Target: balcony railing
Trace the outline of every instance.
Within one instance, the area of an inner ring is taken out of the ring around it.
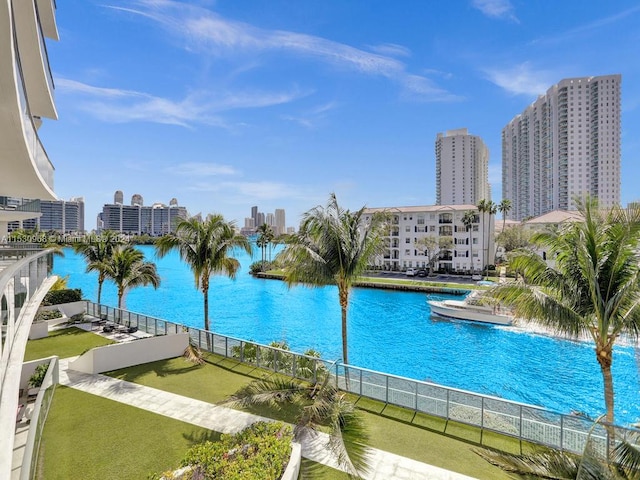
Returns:
[[[6,265],[0,272],[0,319],[2,326],[2,336],[0,347],[0,478],[10,478],[15,434],[15,424],[22,363],[32,321],[41,300],[49,287],[45,284],[51,264],[51,250],[34,251],[30,249],[24,250],[5,247],[0,250],[3,255],[12,254],[15,259]]]
[[[87,302],[87,314],[129,326],[136,326],[141,330],[154,335],[163,335],[182,332],[187,332],[195,345],[210,352],[283,375],[313,382],[328,380],[344,391],[425,414],[474,426],[483,431],[495,432],[525,441],[575,453],[582,454],[588,441],[599,453],[605,450],[607,443],[607,431],[604,427],[583,416],[563,414],[535,406],[394,375],[304,355],[289,351],[170,322],[152,317],[98,304]],[[615,427],[620,434],[638,434],[638,430]]]
[[[54,189],[54,168],[40,140],[29,109],[20,65],[16,55],[15,67],[18,77],[18,86],[23,128],[27,143],[27,146],[33,162],[36,168],[43,180],[52,192]]]

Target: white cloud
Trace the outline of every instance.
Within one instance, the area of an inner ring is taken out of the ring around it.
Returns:
[[[338,106],[337,102],[332,101],[324,104],[319,105],[298,115],[282,115],[281,118],[285,120],[291,121],[307,128],[315,128],[319,122],[326,118],[329,112]]]
[[[559,34],[554,35],[537,39],[529,43],[532,44],[552,44],[566,41],[576,36],[588,34],[603,27],[617,22],[640,11],[640,5],[639,5],[613,15],[595,20],[595,21],[584,24]]]
[[[372,51],[378,54],[382,55],[398,57],[410,57],[411,53],[410,49],[404,46],[396,44],[390,43],[385,43],[378,45],[369,45],[368,48]]]
[[[378,45],[378,53],[368,52],[354,47],[317,36],[282,30],[270,30],[258,28],[246,23],[229,20],[209,10],[193,5],[165,0],[137,0],[132,3],[137,8],[110,7],[115,9],[144,16],[160,24],[175,36],[186,42],[188,49],[200,51],[212,56],[236,55],[240,53],[255,54],[265,51],[281,52],[290,55],[295,55],[354,70],[363,74],[381,76],[396,82],[416,95],[421,95],[423,99],[439,101],[455,99],[455,96],[434,85],[429,79],[408,73],[406,64],[389,55],[407,56],[408,50],[401,46],[392,44]]]
[[[170,173],[186,176],[202,177],[209,176],[219,176],[236,175],[241,173],[231,166],[213,163],[195,162],[187,162],[176,165],[167,168],[166,171]]]
[[[176,100],[158,97],[146,93],[120,89],[96,87],[73,80],[57,77],[56,82],[61,92],[78,94],[88,99],[76,102],[77,107],[104,121],[116,123],[139,121],[186,126],[197,124],[204,124],[222,127],[229,125],[218,115],[222,112],[236,109],[259,108],[289,103],[309,94],[295,88],[288,92],[259,92],[255,91],[235,92],[217,92],[197,91],[189,94],[181,100]]]
[[[480,11],[485,15],[492,18],[504,19],[519,23],[518,19],[515,15],[513,6],[509,0],[472,0],[472,6]]]
[[[490,81],[510,93],[517,95],[532,95],[536,96],[544,93],[559,77],[546,70],[534,70],[530,62],[525,62],[517,65],[502,69],[486,69],[485,73]]]

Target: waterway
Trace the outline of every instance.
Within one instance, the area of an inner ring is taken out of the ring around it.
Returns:
[[[350,299],[348,345],[351,364],[370,369],[545,407],[562,413],[581,412],[595,418],[604,412],[602,377],[590,342],[569,341],[538,333],[532,328],[499,327],[446,320],[431,315],[426,294],[373,289],[354,288]],[[311,348],[320,352],[324,358],[333,360],[341,357],[340,311],[336,287],[331,286],[316,288],[296,286],[289,289],[283,281],[255,279],[249,273],[249,265],[260,258],[259,249],[252,259],[244,253],[236,253],[242,266],[235,280],[220,276],[213,276],[210,289],[210,321],[214,332],[267,344],[273,341],[286,341],[293,351],[302,352]],[[161,259],[155,257],[153,247],[140,247],[148,259],[156,263],[163,282],[157,290],[147,287],[134,289],[126,295],[126,309],[194,327],[202,327],[202,294],[195,287],[193,274],[174,252]],[[640,420],[640,384],[634,347],[621,345],[615,348],[613,368],[617,423],[631,423]],[[97,297],[97,274],[85,272],[84,259],[65,248],[65,257],[55,259],[54,273],[63,276],[69,275],[69,287],[81,289],[85,298],[95,301]],[[116,290],[112,283],[105,282],[101,303],[117,306]]]

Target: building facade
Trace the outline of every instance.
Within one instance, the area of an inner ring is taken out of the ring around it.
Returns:
[[[179,206],[177,201],[174,197],[168,206],[161,203],[156,203],[151,206],[144,206],[142,196],[136,193],[132,198],[132,205],[125,205],[118,203],[104,205],[103,210],[98,222],[98,230],[108,230],[124,234],[160,236],[174,232],[179,220],[188,218],[188,213],[185,207]],[[117,191],[114,199],[122,198],[122,192]]]
[[[426,206],[371,208],[365,210],[365,221],[370,219],[375,212],[383,212],[389,215],[389,228],[385,235],[385,253],[375,261],[377,266],[385,270],[402,271],[408,268],[431,268],[435,271],[463,273],[479,272],[488,264],[493,264],[495,259],[494,234],[495,216],[479,213],[476,205],[435,205]],[[467,212],[473,213],[473,221],[468,229],[463,222],[463,218]]]
[[[58,200],[39,200],[39,206],[40,216],[35,218],[25,220],[21,222],[12,222],[9,226],[10,231],[18,229],[35,230],[43,232],[74,233],[80,233],[85,231],[84,222],[84,199],[81,197],[73,197],[70,201]]]
[[[36,475],[30,469],[29,448],[24,446],[25,438],[35,438],[43,418],[33,418],[28,430],[22,430],[20,442],[14,443],[23,386],[23,361],[32,323],[44,295],[53,284],[53,278],[48,277],[52,260],[52,252],[32,246],[6,245],[9,224],[40,217],[40,200],[57,200],[54,190],[54,168],[40,139],[40,130],[45,124],[44,119],[57,119],[57,113],[54,101],[54,86],[46,46],[46,39],[58,40],[54,0],[7,0],[0,3],[0,242],[2,249],[13,254],[4,258],[0,270],[0,320],[2,324],[2,337],[0,343],[0,479],[29,478]]]
[[[565,79],[552,87],[506,125],[502,132],[502,170],[503,198],[511,200],[512,207],[507,218],[518,220],[541,215],[554,210],[575,210],[576,200],[587,196],[596,197],[602,207],[611,207],[620,203],[621,74]]]
[[[57,200],[54,190],[54,168],[40,139],[39,130],[44,124],[43,118],[57,119],[57,112],[54,100],[54,86],[44,39],[59,40],[55,16],[55,1],[49,0],[1,1],[0,13],[0,103],[3,107],[0,111],[0,223],[0,239],[7,237],[9,224],[37,217],[39,213],[37,202],[27,201],[23,199],[36,199]],[[17,198],[16,202],[10,201],[9,198]]]
[[[481,138],[474,135],[469,135],[466,127],[437,134],[435,144],[436,166],[436,205],[475,205],[481,200],[491,200],[491,194],[488,179],[488,173],[489,151]]]
[[[281,235],[286,233],[286,224],[285,209],[275,209],[275,221],[274,230],[276,235]]]

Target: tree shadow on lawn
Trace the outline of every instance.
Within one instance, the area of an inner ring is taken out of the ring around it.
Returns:
[[[105,375],[125,381],[136,383],[144,383],[136,381],[142,377],[147,376],[152,373],[159,377],[165,377],[179,375],[199,370],[202,366],[185,362],[183,367],[177,367],[173,359],[167,359],[143,364],[107,372],[104,372]]]

